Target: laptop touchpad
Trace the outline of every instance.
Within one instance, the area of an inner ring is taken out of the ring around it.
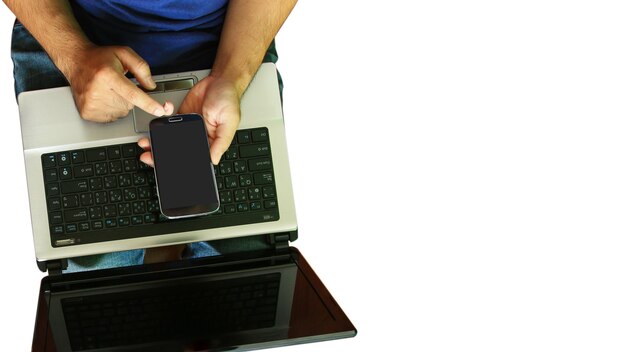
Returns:
[[[157,82],[157,87],[155,90],[147,92],[151,97],[163,105],[168,100],[172,102],[174,106],[174,112],[177,112],[182,102],[186,96],[190,88],[194,85],[197,80],[195,78],[189,78],[173,80],[161,82]],[[156,118],[155,116],[145,112],[139,108],[135,107],[132,111],[135,132],[140,133],[149,132],[149,124],[152,119]]]

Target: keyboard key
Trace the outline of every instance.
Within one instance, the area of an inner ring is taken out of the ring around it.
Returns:
[[[73,233],[78,231],[77,225],[75,224],[67,224],[65,228],[65,232],[68,233]]]
[[[104,204],[108,202],[108,198],[107,194],[109,194],[105,191],[101,191],[103,192],[95,192],[94,195],[95,204]]]
[[[69,152],[62,152],[57,154],[57,161],[59,166],[69,165],[71,162]]]
[[[238,185],[238,178],[235,176],[227,176],[224,178],[225,186],[227,189],[236,188]]]
[[[73,167],[74,177],[79,178],[93,176],[94,174],[94,170],[93,165],[83,165],[79,166]]]
[[[250,135],[250,131],[246,130],[241,130],[243,131],[237,131],[237,135],[236,133],[238,143],[243,144],[249,143],[251,139]]]
[[[107,189],[117,188],[118,187],[117,178],[116,176],[108,176],[104,177],[104,188]]]
[[[239,183],[240,187],[247,187],[252,185],[252,177],[248,174],[242,174],[244,175],[239,175]]]
[[[268,136],[268,130],[266,129],[255,129],[251,131],[252,139],[253,142],[258,142],[267,141],[269,137]]]
[[[75,164],[83,163],[85,160],[85,156],[83,151],[72,151],[70,154],[72,163]]]
[[[130,203],[122,203],[118,204],[118,213],[120,216],[124,216],[131,215],[132,213]],[[122,226],[121,223],[120,226]]]
[[[146,174],[144,173],[135,173],[137,174],[133,174],[133,185],[142,185],[147,184]]]
[[[54,196],[59,195],[60,191],[59,184],[57,183],[49,183],[45,185],[46,191],[47,196]]]
[[[89,216],[90,220],[93,220],[102,218],[102,207],[98,206],[94,206],[96,207],[90,207],[89,210]]]
[[[100,230],[104,228],[104,224],[103,221],[99,220],[95,221],[92,221],[91,224],[92,230]]]
[[[53,212],[51,213],[50,214],[49,221],[51,225],[57,224],[61,224],[63,221],[62,213],[60,212]]]
[[[152,199],[148,201],[147,200],[146,206],[147,204],[147,212],[152,213],[159,212],[160,210],[160,208],[159,203],[157,199]]]
[[[244,145],[239,147],[240,156],[243,158],[246,158],[262,156],[266,156],[270,154],[269,149],[269,145],[265,144],[257,144],[253,145]]]
[[[131,159],[127,159],[123,160],[123,167],[125,172],[132,172],[137,170],[138,168],[138,164],[137,160]]]
[[[227,175],[232,173],[233,171],[233,163],[228,161],[222,161],[219,165],[219,170],[220,175]]]
[[[122,155],[122,157],[126,158],[133,157],[137,155],[137,145],[134,143],[130,144],[126,144],[121,147]]]
[[[131,217],[131,224],[134,225],[138,225],[143,224],[143,220],[142,216],[135,215]]]
[[[65,221],[73,221],[71,222],[87,220],[88,218],[88,214],[87,209],[75,209],[71,210],[68,210],[64,211],[64,215]]]
[[[151,197],[151,187],[147,186],[143,186],[145,187],[139,187],[138,189],[137,196],[138,194],[138,199],[150,199]]]
[[[65,233],[64,232],[64,226],[62,225],[56,225],[51,227],[51,234],[56,234],[56,235]]]
[[[277,205],[276,200],[265,200],[264,203],[264,208],[268,209],[275,208]]]
[[[140,161],[138,161],[138,169],[143,171],[146,170],[150,170],[151,168],[150,166]]]
[[[78,226],[80,231],[89,231],[90,229],[90,224],[87,222],[82,222],[78,224]]]
[[[247,193],[245,189],[238,189],[234,191],[234,193],[235,201],[238,202],[246,201],[247,199]]]
[[[112,147],[107,147],[107,155],[109,159],[120,159],[121,157],[121,151],[119,146],[110,146]]]
[[[57,197],[53,197],[55,198],[49,198],[47,204],[48,202],[48,208],[50,211],[59,210],[61,209],[61,199]]]
[[[227,191],[220,191],[219,193],[220,199],[220,203],[228,203],[232,202],[232,192],[229,190],[225,190]]]
[[[94,162],[103,161],[107,159],[107,153],[105,148],[97,148],[93,149],[88,149],[86,152],[86,160],[89,162]]]
[[[89,181],[90,190],[93,191],[95,191],[103,189],[103,185],[102,178],[98,177],[96,178],[90,178]]]
[[[62,199],[63,208],[69,208],[78,207],[79,203],[78,196],[74,195],[69,195],[67,196],[63,196]]]
[[[156,221],[156,217],[152,214],[145,214],[144,217],[144,223],[148,224],[149,223],[154,223]]]
[[[123,175],[118,175],[118,181],[119,187],[127,187],[132,185],[132,178],[130,174],[121,174]]]
[[[80,202],[81,206],[89,206],[93,204],[93,195],[90,193],[82,193],[84,194],[80,194]]]
[[[265,172],[261,173],[258,173],[254,174],[254,181],[255,185],[271,184],[274,180],[273,178],[273,174],[270,172]]]
[[[118,219],[118,226],[122,227],[123,226],[128,226],[130,225],[130,221],[129,217],[122,217]]]
[[[118,161],[113,161],[109,162],[109,172],[112,173],[121,173],[123,170],[121,161],[117,160]]]
[[[107,162],[99,162],[94,164],[95,174],[99,176],[104,175],[106,175],[108,172]]]
[[[124,200],[127,201],[133,201],[137,199],[138,198],[137,191],[135,188],[127,188],[125,189],[124,190]]]
[[[109,192],[109,201],[113,203],[122,201],[122,191],[119,189],[115,189],[110,191]]]
[[[238,152],[237,147],[233,146],[230,146],[226,151],[224,154],[224,158],[227,160],[231,160],[239,158],[238,157]]]
[[[276,196],[275,190],[273,186],[267,186],[263,187],[263,197],[266,198],[275,198]]]
[[[42,164],[44,168],[55,167],[56,165],[56,155],[54,154],[46,154],[42,155]]]
[[[113,218],[109,219],[105,219],[105,226],[108,228],[117,227],[117,219]]]
[[[271,169],[271,163],[269,158],[258,158],[260,159],[255,159],[249,160],[249,167],[250,171],[259,171]]]
[[[112,204],[108,204],[103,206],[104,213],[104,217],[108,218],[117,216],[117,206]]]
[[[56,169],[46,169],[48,170],[44,170],[44,178],[45,182],[51,182],[58,181],[58,174]]]
[[[137,201],[132,203],[132,208],[133,214],[142,214],[146,212],[146,205],[144,201]]]
[[[87,180],[80,180],[78,181],[66,181],[61,183],[61,192],[64,194],[76,193],[88,191],[88,184]]]
[[[59,178],[62,180],[68,180],[72,178],[72,176],[71,167],[67,166],[65,167],[61,167],[59,173]]]
[[[238,161],[233,162],[233,167],[235,172],[238,173],[242,173],[247,171],[247,164],[246,162],[242,160],[238,160]]]
[[[261,190],[259,187],[256,187],[248,189],[248,198],[251,200],[257,200],[261,199]]]

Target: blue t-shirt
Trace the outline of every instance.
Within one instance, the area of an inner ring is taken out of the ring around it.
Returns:
[[[73,0],[71,4],[76,18],[88,37],[98,45],[122,45],[129,46],[148,62],[154,74],[210,68],[214,59],[228,0]]]

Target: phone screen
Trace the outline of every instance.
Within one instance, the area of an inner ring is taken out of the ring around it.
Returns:
[[[151,146],[154,160],[158,194],[162,213],[167,217],[174,218],[208,214],[220,208],[213,166],[210,158],[208,137],[202,117],[193,113],[188,115],[178,115],[155,119],[150,124],[150,130]]]

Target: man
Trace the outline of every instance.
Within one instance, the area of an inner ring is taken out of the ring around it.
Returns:
[[[163,0],[159,1],[123,0],[47,0],[3,0],[19,20],[14,29],[12,48],[16,93],[29,90],[47,88],[69,84],[82,119],[100,122],[110,122],[126,115],[135,106],[157,117],[174,113],[172,103],[159,104],[130,81],[126,74],[131,73],[144,88],[153,89],[155,84],[151,77],[152,73],[162,73],[212,68],[210,75],[197,83],[189,92],[178,112],[183,113],[200,113],[204,118],[211,143],[211,160],[216,165],[232,141],[240,120],[240,100],[261,62],[277,60],[272,40],[298,0]],[[182,246],[146,252],[145,262],[175,258],[181,256]],[[121,259],[114,254],[111,263],[98,265],[116,266],[137,261]],[[140,158],[150,165],[153,159],[147,151]],[[139,144],[149,151],[149,141],[143,138]],[[136,250],[118,254],[138,257]]]

